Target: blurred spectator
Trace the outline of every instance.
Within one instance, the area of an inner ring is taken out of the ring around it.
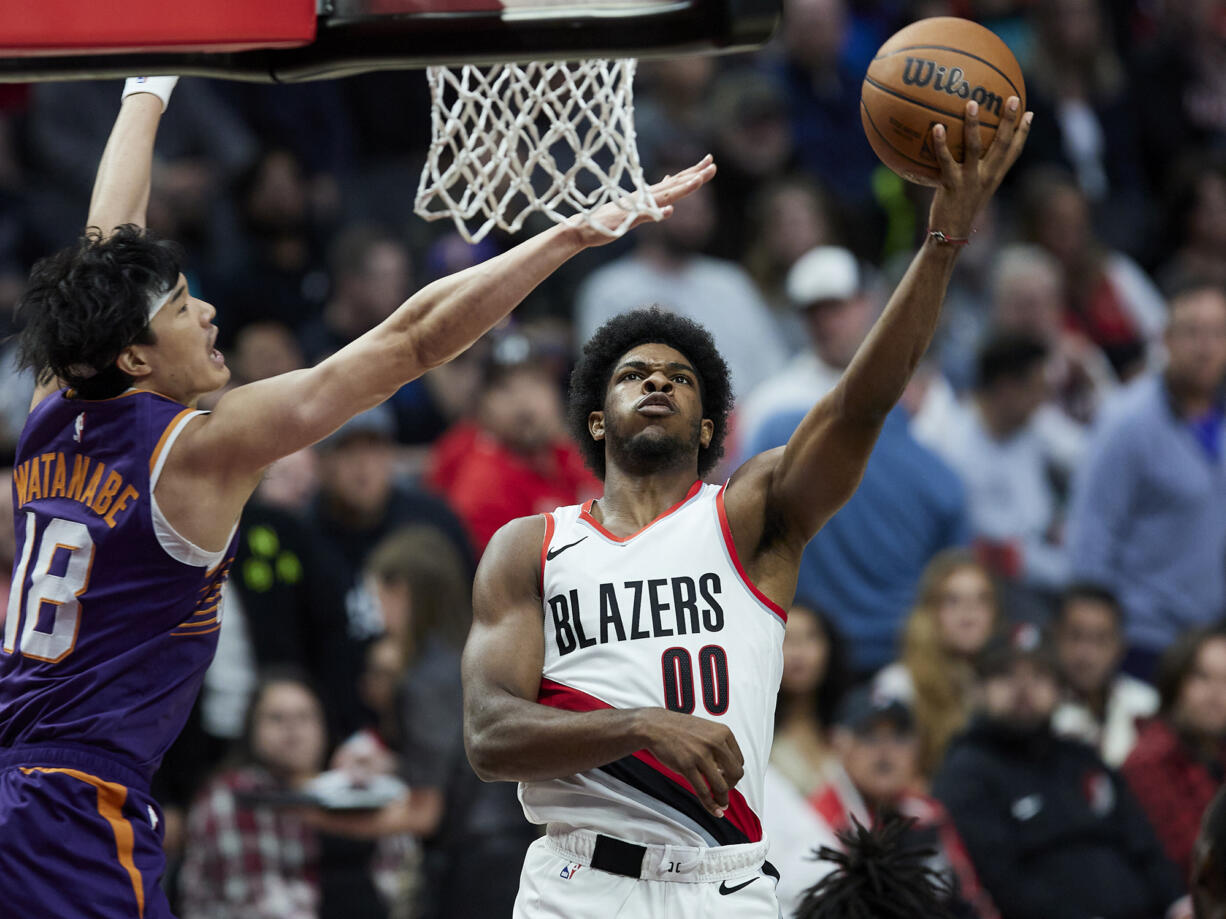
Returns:
[[[1018,244],[1005,247],[997,257],[992,284],[992,324],[997,330],[1034,336],[1047,346],[1049,356],[1046,372],[1053,399],[1038,409],[1038,423],[1052,429],[1053,436],[1060,436],[1069,426],[1047,416],[1057,409],[1079,425],[1088,424],[1107,397],[1116,391],[1118,383],[1115,373],[1102,351],[1081,333],[1067,327],[1064,322],[1064,280],[1059,263],[1047,251],[1036,245]]]
[[[834,246],[821,246],[807,251],[794,262],[786,277],[785,293],[791,306],[799,316],[801,325],[807,336],[807,347],[785,364],[772,367],[770,374],[739,402],[735,415],[736,435],[742,444],[752,444],[758,439],[763,423],[770,417],[783,411],[808,408],[833,388],[873,323],[880,306],[858,262],[848,250]],[[740,455],[745,459],[755,454],[742,449]]]
[[[844,640],[825,613],[799,602],[790,608],[783,646],[783,672],[775,710],[775,732],[770,757],[771,765],[803,796],[808,797],[827,780],[834,761],[829,735],[837,706],[849,685],[848,660]]]
[[[1037,627],[1026,623],[992,639],[978,659],[983,708],[966,733],[955,740],[934,785],[934,795],[948,808],[985,886],[1006,919],[1151,919],[1163,916],[1182,894],[1181,883],[1127,785],[1086,744],[1058,737],[1051,731],[1051,717],[1059,698],[1055,655]]]
[[[1165,303],[1151,280],[1131,258],[1099,241],[1092,228],[1088,200],[1071,177],[1056,170],[1036,169],[1029,173],[1023,188],[1021,220],[1026,241],[1039,244],[1057,259],[1063,270],[1066,300],[1065,323],[1100,347],[1121,379],[1128,380],[1153,360],[1152,348],[1158,342],[1165,317]]]
[[[1159,675],[1161,705],[1158,717],[1144,725],[1133,751],[1123,766],[1123,774],[1148,816],[1167,853],[1184,877],[1191,877],[1196,835],[1202,813],[1226,780],[1226,624],[1195,631],[1180,638],[1164,655]]]
[[[831,615],[834,624],[850,643],[853,671],[865,679],[897,657],[899,630],[926,565],[939,551],[968,542],[966,493],[956,473],[931,450],[917,442],[909,431],[910,415],[900,405],[887,416],[856,493],[805,547],[797,587],[798,595],[809,597]],[[785,411],[767,420],[745,451],[751,455],[784,445],[803,419],[805,411]]]
[[[1054,623],[1054,638],[1064,689],[1064,699],[1053,715],[1053,727],[1057,734],[1082,740],[1096,749],[1107,765],[1117,770],[1132,751],[1137,741],[1137,722],[1151,716],[1158,710],[1159,698],[1153,687],[1119,670],[1125,651],[1123,613],[1112,591],[1090,584],[1072,584],[1063,594]]]
[[[317,834],[298,810],[285,806],[303,800],[295,797],[323,769],[327,738],[320,701],[306,683],[291,674],[272,675],[262,682],[253,700],[244,735],[242,762],[218,774],[206,787],[188,815],[186,855],[181,877],[181,905],[183,919],[326,919],[330,917],[377,917],[387,915],[386,907],[378,898],[372,874],[373,847]]]
[[[459,919],[509,915],[515,898],[523,856],[537,833],[523,818],[514,787],[505,783],[482,784],[471,770],[463,749],[461,707],[460,654],[471,618],[471,572],[461,554],[436,529],[411,526],[386,537],[371,554],[367,568],[389,638],[398,643],[403,670],[397,693],[398,730],[390,740],[401,757],[404,776],[412,789],[406,802],[391,806],[374,827],[380,832],[409,829],[423,838],[423,877],[413,915],[425,919]]]
[[[593,272],[580,289],[576,303],[575,320],[577,339],[585,342],[605,321],[622,312],[654,304],[700,322],[710,331],[731,372],[734,393],[745,394],[785,359],[786,349],[771,314],[748,275],[738,264],[701,255],[716,227],[717,216],[712,192],[707,185],[678,203],[672,217],[663,224],[643,226],[635,232],[633,252]]]
[[[983,344],[978,357],[977,381],[972,399],[935,447],[960,474],[966,485],[972,530],[979,555],[1003,581],[1015,617],[1045,619],[1050,595],[1062,587],[1067,577],[1067,562],[1061,539],[1061,495],[1055,484],[1070,477],[1077,452],[1051,436],[1036,422],[1037,414],[1050,395],[1045,371],[1049,355],[1044,343],[1028,335],[999,333]]]
[[[497,344],[487,365],[474,420],[458,423],[433,445],[427,483],[445,498],[464,521],[478,556],[499,527],[518,517],[550,511],[559,506],[579,503],[600,493],[600,482],[584,465],[582,455],[567,436],[559,381],[541,357],[533,354],[528,339],[514,335]]]
[[[405,246],[398,238],[373,225],[355,224],[342,229],[336,236],[328,253],[331,292],[320,316],[300,325],[300,339],[308,364],[313,365],[368,331],[395,311],[413,292],[412,264]]]
[[[385,404],[356,416],[315,447],[319,457],[320,489],[308,512],[307,521],[321,536],[324,562],[345,586],[346,633],[357,650],[383,630],[375,603],[359,577],[371,549],[383,538],[401,526],[417,523],[436,527],[450,540],[469,571],[476,568],[465,527],[442,499],[421,490],[396,483],[393,451],[394,417]],[[360,653],[356,665],[362,666]]]
[[[798,175],[784,175],[762,188],[747,204],[749,235],[742,262],[758,286],[760,292],[783,326],[790,346],[798,347],[803,339],[802,324],[794,316],[791,302],[786,292],[786,278],[793,265],[806,253],[816,247],[833,244],[837,234],[829,204],[825,195],[815,183]]]
[[[242,326],[234,337],[234,345],[229,362],[232,373],[232,380],[238,385],[271,377],[304,367],[304,360],[300,347],[290,328],[284,322],[270,320],[250,323]]]
[[[1123,67],[1114,49],[1105,9],[1099,0],[1039,0],[1034,5],[1037,41],[1026,75],[1027,108],[1034,112],[1033,126],[1024,155],[1026,163],[1051,163],[1069,169],[1094,211],[1096,228],[1112,246],[1138,252],[1146,231],[1145,189],[1136,119],[1132,118],[1133,103]]]
[[[1226,608],[1226,479],[1223,453],[1221,384],[1226,371],[1226,297],[1220,289],[1203,286],[1173,298],[1165,339],[1169,360],[1166,370],[1136,381],[1100,419],[1086,459],[1078,471],[1070,503],[1068,540],[1073,577],[1110,587],[1123,605],[1129,654],[1124,669],[1147,679],[1160,652],[1185,628],[1214,621]]]
[[[712,152],[719,165],[720,182],[713,187],[718,203],[718,212],[723,215],[745,215],[751,202],[766,185],[791,167],[795,152],[786,101],[778,84],[760,71],[747,67],[740,67],[723,72],[715,81],[706,97],[705,119]],[[751,221],[724,219],[718,225],[711,251],[724,258],[739,260],[754,237]]]
[[[873,681],[874,691],[884,697],[901,699],[915,714],[920,774],[930,780],[943,760],[951,738],[965,727],[973,708],[975,679],[973,663],[1001,619],[996,593],[989,572],[965,550],[945,550],[934,557],[923,573],[915,606],[904,625],[902,659],[882,670]]]
[[[998,915],[991,899],[982,888],[968,854],[951,819],[939,802],[917,792],[919,742],[910,708],[900,700],[879,695],[867,687],[860,687],[846,696],[840,709],[833,737],[841,766],[834,779],[810,798],[810,804],[837,834],[852,829],[852,819],[870,827],[896,813],[916,821],[907,834],[910,846],[930,849],[929,864],[945,881],[950,908],[955,916],[993,919]],[[811,885],[812,877],[799,879],[802,888]]]
[[[646,174],[654,178],[675,170],[671,164],[681,162],[692,153],[701,154],[705,127],[705,107],[716,71],[715,58],[703,55],[693,55],[643,62],[636,79],[635,131]]]
[[[1204,813],[1194,853],[1192,884],[1193,919],[1226,919],[1226,787],[1222,787]]]
[[[8,598],[11,586],[11,580],[16,560],[16,529],[7,525],[7,521],[13,517],[13,494],[11,488],[0,487],[0,521],[5,522],[0,527],[0,597]],[[13,454],[9,452],[0,457],[0,485],[11,481]],[[7,616],[7,602],[4,609]],[[0,625],[4,619],[0,618]]]
[[[845,0],[786,0],[782,32],[784,58],[777,66],[777,76],[786,92],[791,115],[791,128],[801,167],[833,194],[842,214],[848,215],[847,229],[855,238],[852,248],[862,252],[877,251],[877,233],[873,202],[872,175],[879,165],[862,129],[859,100],[865,62],[854,59],[848,54],[852,23]]]
[[[1161,28],[1155,40],[1137,55],[1132,81],[1138,104],[1131,117],[1137,119],[1147,167],[1153,184],[1160,187],[1171,162],[1191,149],[1220,149],[1226,141],[1226,9],[1221,0],[1187,0],[1157,4]]]
[[[1169,248],[1162,254],[1166,257],[1157,270],[1157,278],[1163,290],[1169,295],[1196,283],[1209,283],[1226,288],[1226,164],[1218,154],[1212,158],[1195,156],[1174,169],[1170,189],[1165,199],[1166,226],[1161,237]]]
[[[219,289],[216,297],[222,305],[222,334],[232,334],[247,323],[272,321],[295,327],[315,316],[321,308],[327,287],[327,276],[318,268],[320,249],[301,161],[289,150],[273,148],[265,151],[239,179],[236,190],[244,242],[239,264],[222,266],[221,278],[204,278],[208,286]]]

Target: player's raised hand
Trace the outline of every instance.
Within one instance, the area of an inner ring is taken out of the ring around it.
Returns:
[[[661,763],[685,777],[706,809],[717,817],[722,817],[729,804],[729,792],[743,776],[744,758],[732,733],[725,725],[701,718],[664,709],[641,709],[644,733],[648,739],[646,747]]]
[[[941,183],[937,188],[930,211],[930,228],[941,232],[951,239],[968,239],[972,230],[975,216],[995,191],[1022,151],[1028,135],[1033,112],[1021,112],[1020,100],[1012,95],[1006,102],[995,136],[986,152],[982,148],[979,126],[979,106],[974,100],[966,102],[964,117],[964,153],[962,163],[957,162],[949,150],[945,127],[939,124],[933,127],[932,134],[941,168]]]
[[[691,194],[715,176],[716,168],[712,156],[708,154],[696,164],[674,175],[668,175],[649,189],[653,198],[662,211],[661,220],[672,216],[674,203]],[[608,203],[591,215],[591,221],[612,231],[621,226],[626,217],[627,211],[615,203]],[[617,238],[601,231],[576,218],[572,218],[572,225],[583,234],[583,243],[588,246],[603,245]],[[649,214],[642,214],[631,223],[626,232],[653,219]]]

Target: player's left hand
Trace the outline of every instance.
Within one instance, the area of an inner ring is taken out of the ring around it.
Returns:
[[[1012,95],[1006,102],[995,136],[986,152],[982,148],[979,126],[979,106],[973,99],[966,103],[963,121],[964,149],[963,162],[957,162],[949,150],[945,127],[939,124],[933,127],[932,134],[941,168],[941,181],[935,193],[930,212],[930,228],[956,239],[969,239],[976,215],[995,191],[1020,154],[1028,136],[1033,112],[1022,113],[1019,98]]]
[[[674,203],[691,194],[715,176],[716,170],[712,155],[708,154],[696,164],[674,175],[668,175],[650,188],[651,195],[662,211],[661,221],[672,215]],[[620,226],[626,217],[626,210],[614,203],[609,203],[597,210],[590,218],[593,222],[612,230]],[[583,246],[593,247],[610,243],[615,237],[601,232],[580,219],[572,218],[571,223],[581,234]],[[654,219],[650,215],[642,214],[631,223],[626,232]]]

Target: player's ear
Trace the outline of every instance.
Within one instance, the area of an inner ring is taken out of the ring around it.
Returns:
[[[129,345],[120,354],[116,361],[118,368],[125,374],[134,378],[139,378],[149,375],[153,370],[146,360],[139,345]]]
[[[712,420],[704,418],[701,422],[700,427],[700,446],[704,448],[708,447],[712,440],[714,433],[714,424]]]
[[[602,441],[605,435],[604,416],[604,411],[594,411],[589,414],[588,419],[588,429],[594,441]]]

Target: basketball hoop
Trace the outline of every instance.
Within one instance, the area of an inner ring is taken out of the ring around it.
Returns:
[[[495,64],[491,66],[431,67],[426,70],[432,98],[432,137],[415,204],[416,213],[428,221],[451,217],[462,237],[474,244],[496,226],[511,234],[518,231],[530,215],[539,211],[559,223],[578,215],[592,227],[612,237],[621,236],[641,214],[658,220],[662,215],[644,180],[636,146],[632,85],[637,62],[633,59]],[[593,223],[590,215],[602,205],[616,200],[626,215],[615,228]]]

